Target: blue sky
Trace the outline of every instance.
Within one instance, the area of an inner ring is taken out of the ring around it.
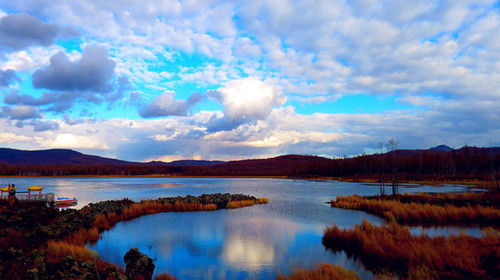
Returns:
[[[458,148],[465,144],[479,146],[500,145],[500,10],[498,1],[331,1],[188,1],[168,0],[130,1],[56,1],[20,0],[0,2],[0,146],[23,149],[69,148],[88,153],[134,161],[190,159],[219,159],[224,160],[268,157],[291,153],[329,156],[355,155],[375,151],[378,143],[397,138],[401,148],[416,149],[445,144]]]

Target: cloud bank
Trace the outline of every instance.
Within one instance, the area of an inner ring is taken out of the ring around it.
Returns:
[[[351,155],[374,151],[378,143],[391,138],[399,138],[402,148],[427,148],[441,144],[458,147],[464,145],[500,145],[500,63],[500,10],[497,1],[437,1],[424,0],[405,2],[320,0],[316,1],[203,1],[151,0],[139,2],[105,1],[68,2],[62,5],[56,1],[20,0],[0,3],[0,94],[4,101],[0,106],[1,139],[5,144],[34,148],[49,147],[51,143],[85,149],[99,154],[133,160],[160,158],[165,155],[217,159],[272,156],[285,153],[318,154],[332,156]]]

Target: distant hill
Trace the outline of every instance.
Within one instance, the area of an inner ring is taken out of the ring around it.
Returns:
[[[126,165],[137,164],[137,163],[114,159],[84,154],[79,152],[68,149],[60,149],[38,150],[30,151],[5,148],[0,148],[0,163],[5,163],[15,165],[72,165],[76,164],[87,165],[91,164],[108,165]]]
[[[431,151],[437,151],[448,152],[453,150],[452,148],[446,145],[441,145],[428,149]]]
[[[283,155],[278,157],[262,159],[250,159],[246,160],[232,161],[222,164],[212,166],[206,171],[213,175],[222,174],[234,174],[240,176],[279,176],[285,174],[292,174],[303,171],[299,170],[305,168],[309,165],[322,165],[330,163],[333,160],[317,156],[293,155]]]
[[[60,149],[38,150],[30,151],[5,148],[0,148],[0,163],[3,163],[15,165],[95,165],[154,165],[177,166],[182,166],[186,165],[195,166],[208,166],[227,163],[223,161],[190,160],[180,160],[171,162],[153,161],[147,163],[133,162],[85,154],[69,149]]]

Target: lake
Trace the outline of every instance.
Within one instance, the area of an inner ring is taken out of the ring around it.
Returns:
[[[180,279],[272,279],[277,273],[288,273],[294,268],[303,266],[307,267],[324,262],[341,265],[355,270],[365,279],[371,279],[373,275],[358,262],[341,253],[334,254],[323,247],[321,240],[325,227],[334,224],[343,227],[350,228],[366,219],[376,225],[384,222],[379,218],[363,212],[332,208],[327,202],[339,195],[374,195],[379,193],[379,186],[374,184],[350,183],[326,180],[307,180],[248,178],[83,178],[0,178],[0,185],[15,184],[20,191],[31,185],[45,186],[43,192],[54,192],[56,197],[77,197],[80,203],[75,208],[80,208],[91,202],[128,198],[137,201],[151,198],[218,193],[240,193],[269,198],[269,204],[236,209],[207,212],[165,213],[144,216],[131,221],[118,223],[114,228],[102,234],[102,240],[87,247],[97,251],[102,259],[124,266],[123,257],[129,249],[135,247],[152,258],[156,266],[155,273],[167,272]],[[401,187],[401,193],[468,191],[467,186],[422,186],[408,185]],[[415,228],[411,231],[418,234],[423,230],[433,234],[447,234],[459,232],[457,227],[428,229]],[[472,234],[479,234],[479,229],[470,229]],[[386,193],[390,192],[390,187],[386,187]]]

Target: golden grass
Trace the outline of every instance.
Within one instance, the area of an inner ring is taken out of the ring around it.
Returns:
[[[267,204],[269,201],[269,199],[265,198],[259,198],[255,200],[248,200],[232,201],[228,202],[226,206],[229,209],[239,208],[243,207],[250,206],[257,204]]]
[[[429,277],[437,276],[447,278],[459,276],[478,279],[486,278],[490,273],[500,273],[500,235],[493,230],[485,231],[481,237],[472,237],[462,233],[457,236],[453,235],[446,237],[441,236],[431,237],[425,234],[417,236],[411,235],[408,228],[399,226],[395,221],[380,227],[376,227],[364,219],[362,225],[357,225],[352,229],[340,229],[335,225],[326,229],[323,240],[325,246],[335,251],[345,250],[348,255],[353,255],[361,260],[367,267],[375,269],[380,268],[388,268],[403,276],[412,277],[430,275]]]
[[[202,207],[203,209],[201,210],[206,211],[212,211],[217,210],[217,205],[212,203],[210,204],[203,204]]]
[[[97,227],[93,227],[89,229],[82,228],[79,230],[70,234],[70,235],[65,237],[63,240],[68,243],[75,245],[80,245],[82,246],[89,242],[92,244],[98,241],[100,236],[99,230]]]
[[[265,204],[269,203],[269,199],[267,198],[258,198],[256,204]]]
[[[346,269],[339,265],[333,265],[326,263],[324,263],[319,266],[317,266],[311,269],[302,268],[298,268],[293,271],[289,276],[283,276],[278,274],[276,278],[278,280],[359,280],[362,278],[355,271]]]
[[[85,247],[85,246],[70,244],[65,241],[57,241],[49,240],[47,244],[47,262],[56,262],[66,256],[71,256],[76,259],[87,260],[95,260],[98,256],[97,252],[96,252]]]
[[[379,216],[389,220],[395,220],[399,222],[412,223],[431,223],[435,224],[452,223],[457,223],[461,224],[468,223],[475,223],[491,225],[500,225],[500,209],[494,207],[477,205],[457,206],[449,204],[441,205],[434,205],[430,203],[411,202],[407,203],[396,200],[386,199],[368,199],[360,196],[354,195],[352,196],[338,196],[336,200],[331,202],[331,206],[340,208],[349,209],[362,210]],[[437,196],[431,198],[442,201],[457,199],[462,200],[477,196],[472,194],[456,194],[452,195],[442,195],[441,198]],[[410,197],[401,196],[400,200],[410,200]],[[427,198],[423,195],[423,199]]]
[[[239,208],[249,206],[251,206],[255,204],[255,201],[253,200],[242,200],[240,201],[232,201],[228,202],[226,207],[229,209]]]

